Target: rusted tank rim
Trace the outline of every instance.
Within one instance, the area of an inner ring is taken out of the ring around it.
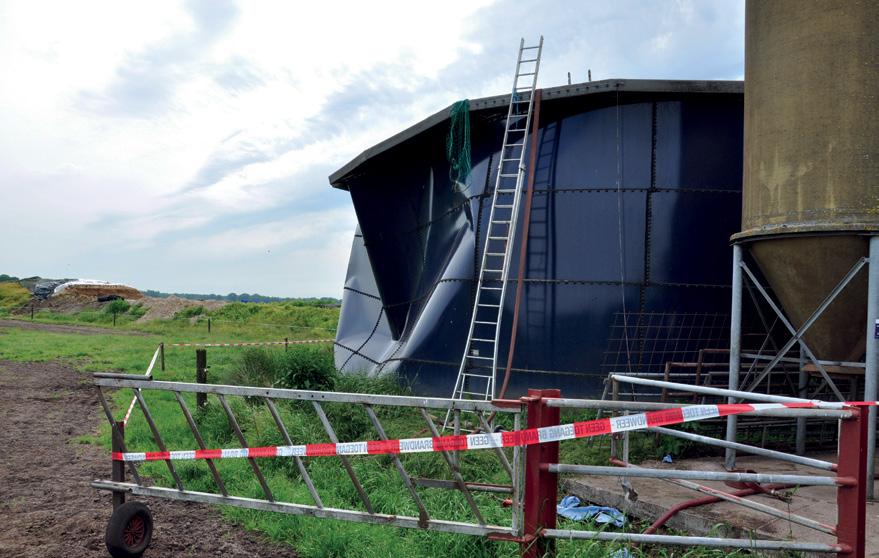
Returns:
[[[808,223],[790,225],[786,224],[765,226],[742,231],[730,237],[730,242],[734,244],[781,238],[811,236],[847,236],[858,235],[871,236],[879,234],[879,224],[870,224],[860,223],[846,224]]]

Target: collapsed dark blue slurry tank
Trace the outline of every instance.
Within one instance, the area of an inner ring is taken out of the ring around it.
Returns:
[[[700,349],[728,346],[730,236],[739,230],[741,211],[743,105],[742,82],[694,81],[608,80],[542,90],[540,108],[530,212],[523,200],[504,310],[499,384],[509,347],[521,248],[521,228],[527,219],[529,226],[509,396],[521,394],[527,387],[560,388],[569,396],[590,396],[601,392],[604,378],[612,371],[661,372],[666,362],[694,361]],[[464,188],[451,183],[446,153],[450,108],[367,150],[330,177],[331,184],[350,193],[359,222],[350,257],[335,351],[336,366],[344,372],[396,372],[411,381],[417,394],[451,395],[466,338],[509,96],[470,100],[472,171]]]

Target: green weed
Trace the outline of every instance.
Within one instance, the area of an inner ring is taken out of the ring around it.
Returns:
[[[14,281],[2,281],[0,284],[0,316],[5,316],[17,309],[27,304],[31,298],[29,291]]]

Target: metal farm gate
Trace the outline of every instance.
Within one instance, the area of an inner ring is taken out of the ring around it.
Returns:
[[[724,547],[744,549],[797,551],[865,557],[866,413],[862,406],[718,391],[722,396],[753,397],[762,403],[682,405],[666,403],[564,399],[557,390],[531,390],[527,396],[515,400],[469,401],[435,398],[327,392],[160,381],[145,376],[99,373],[94,378],[113,436],[113,478],[93,481],[92,487],[113,492],[114,514],[108,527],[107,542],[113,556],[139,556],[149,543],[153,523],[148,508],[140,502],[125,502],[126,495],[164,498],[347,521],[456,533],[519,544],[522,557],[554,555],[555,540],[598,540],[624,543]],[[658,478],[810,528],[824,540],[781,540],[679,536],[557,528],[556,508],[560,474]],[[686,422],[737,415],[816,417],[837,421],[840,433],[838,462],[834,464],[667,428]],[[817,469],[817,474],[787,475],[642,468],[627,463],[628,432],[649,430],[658,435],[690,436],[692,441],[797,462]],[[791,486],[830,486],[836,490],[839,522],[832,526],[722,490],[704,486],[697,481],[720,481]],[[378,513],[366,482],[358,476],[351,460],[360,456],[389,456],[418,514]],[[359,497],[359,505],[345,509],[326,506],[321,499],[321,487],[309,475],[308,459],[338,459]],[[105,393],[107,389],[130,389],[153,438],[148,451],[126,445],[123,422],[115,420]],[[313,501],[307,504],[284,501],[273,493],[260,465],[267,459],[292,460]],[[245,398],[250,409],[264,408],[270,414],[285,445],[250,447],[233,409],[238,398]],[[559,443],[588,443],[577,439],[612,435],[616,449],[612,467],[559,463]],[[219,404],[238,447],[207,448],[190,406],[197,399]],[[165,405],[176,403],[197,447],[167,448],[146,399]],[[341,404],[362,409],[375,431],[375,439],[363,441],[340,440],[324,406]],[[468,481],[460,462],[467,451],[491,451],[510,482],[501,485]],[[261,488],[261,498],[231,494],[217,466],[218,460],[246,459]],[[330,442],[294,439],[279,409],[292,404],[311,407]],[[453,489],[462,495],[472,520],[466,521],[447,519],[441,511],[429,509],[421,495],[431,489]],[[417,479],[410,475],[405,464],[408,453],[433,453],[445,464],[446,479]],[[216,489],[209,492],[189,489],[174,464],[183,461],[202,462]],[[390,438],[376,408],[411,414],[413,438]],[[145,482],[138,465],[147,461],[165,461],[168,487]],[[605,410],[616,416],[560,424],[561,409]],[[485,521],[487,506],[509,506],[503,525]],[[446,413],[452,413],[455,434],[442,436],[439,427]],[[667,383],[664,387],[686,391],[706,388]],[[623,375],[614,380],[628,382]]]

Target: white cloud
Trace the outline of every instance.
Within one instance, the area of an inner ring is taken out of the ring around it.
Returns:
[[[221,271],[245,267],[273,280],[261,288],[292,295],[312,289],[340,292],[354,222],[346,194],[330,189],[324,177],[361,151],[457,99],[501,93],[508,89],[518,37],[547,37],[540,85],[561,85],[568,70],[580,81],[590,67],[596,79],[611,77],[733,78],[741,74],[742,4],[681,1],[603,3],[458,1],[441,3],[410,2],[231,3],[207,0],[182,3],[168,1],[140,5],[108,1],[84,3],[10,1],[0,4],[0,272],[53,275],[113,273],[124,262],[129,283],[168,290],[256,291],[254,273]],[[314,258],[307,275],[290,265]],[[186,258],[213,266],[210,274],[192,266]],[[161,274],[142,262],[165,262]],[[286,284],[275,274],[290,273]]]
[[[335,235],[342,234],[350,244],[352,232],[356,224],[356,219],[352,210],[347,207],[325,211],[304,213],[278,220],[241,227],[229,228],[197,242],[178,241],[170,243],[167,247],[173,254],[201,260],[222,260],[247,255],[254,255],[280,250],[295,251],[297,247],[310,249],[321,248],[324,240]]]

